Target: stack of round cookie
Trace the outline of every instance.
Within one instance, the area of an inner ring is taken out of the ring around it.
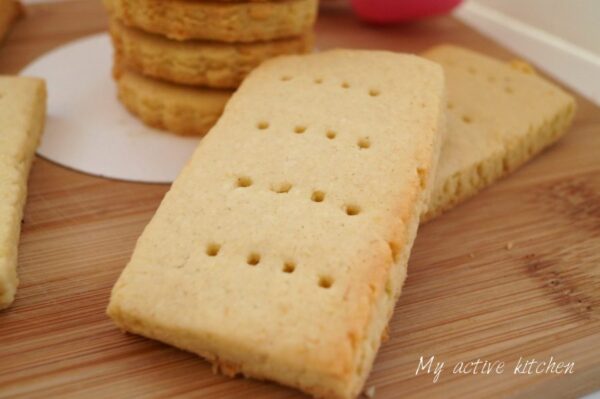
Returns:
[[[317,0],[247,0],[243,2],[231,0],[103,0],[110,15],[110,30],[115,50],[114,76],[117,82],[119,99],[127,109],[149,125],[185,135],[201,135],[207,132],[217,120],[231,94],[251,70],[264,60],[278,55],[310,52],[313,45],[312,29],[316,17]]]

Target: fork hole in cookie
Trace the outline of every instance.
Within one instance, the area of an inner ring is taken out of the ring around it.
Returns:
[[[462,121],[467,124],[473,123],[471,122],[473,121],[471,117],[467,115],[463,115],[462,117]]]
[[[293,78],[289,75],[284,75],[282,76],[281,76],[280,80],[283,81],[289,81]]]
[[[392,258],[395,261],[397,261],[399,253],[400,253],[400,247],[397,242],[393,241],[389,241],[388,244]]]
[[[346,81],[344,81],[341,83],[341,87],[345,89],[350,88],[350,84]]]
[[[369,95],[373,97],[379,96],[380,95],[380,91],[377,89],[370,89],[369,91]]]
[[[306,132],[306,126],[300,125],[299,125],[294,128],[294,132],[297,134],[302,134]]]
[[[312,194],[311,199],[314,203],[315,202],[319,203],[324,201],[325,197],[325,193],[322,191],[314,191]]]
[[[452,102],[448,102],[447,104],[447,108],[448,110],[452,110],[454,108],[454,104]]]
[[[217,256],[220,251],[221,247],[219,244],[214,243],[210,243],[206,248],[206,255],[213,257]]]
[[[260,130],[265,130],[269,128],[269,123],[265,121],[261,121],[257,123],[257,128]]]
[[[477,72],[475,68],[473,67],[469,67],[468,70],[469,73],[473,75],[475,75]]]
[[[359,214],[360,213],[360,209],[358,206],[350,204],[345,206],[345,211],[348,216],[354,216]]]
[[[261,258],[260,254],[254,252],[249,254],[246,261],[248,265],[253,266],[259,265]]]
[[[371,144],[369,139],[367,138],[362,138],[358,140],[357,144],[360,150],[361,149],[366,149],[370,148]]]
[[[314,81],[315,84],[321,84],[323,83],[323,79],[321,78],[315,78]]]
[[[336,131],[330,130],[326,132],[326,137],[331,140],[335,139],[337,135]]]
[[[425,169],[423,168],[417,168],[416,170],[418,178],[419,178],[420,187],[423,189],[425,189],[427,181],[427,174]]]
[[[329,276],[321,276],[320,275],[318,284],[320,288],[329,289],[333,284],[333,278]]]
[[[515,93],[514,92],[514,91],[512,87],[510,86],[505,86],[505,92],[509,94]]]
[[[278,183],[271,186],[271,190],[276,193],[280,194],[287,193],[291,190],[292,186],[292,184],[288,182],[280,182],[282,183]]]
[[[239,176],[237,180],[237,186],[241,188],[246,188],[251,186],[252,184],[252,179],[247,176]]]
[[[296,263],[292,261],[286,261],[283,266],[282,271],[289,274],[294,272],[296,268]]]

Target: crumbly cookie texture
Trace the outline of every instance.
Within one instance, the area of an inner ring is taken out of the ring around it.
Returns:
[[[510,173],[561,137],[566,132],[572,121],[576,105],[573,97],[555,85],[535,74],[532,67],[521,61],[505,63],[470,50],[454,46],[444,45],[428,50],[424,56],[441,65],[445,70],[448,93],[447,115],[448,121],[448,135],[442,149],[432,197],[422,220],[429,220],[470,197],[500,178]]]
[[[221,118],[204,139],[174,184],[137,243],[134,254],[113,289],[107,312],[119,327],[196,353],[213,362],[221,372],[277,381],[320,397],[347,399],[356,397],[363,388],[402,286],[419,219],[433,177],[445,123],[445,85],[441,67],[417,56],[377,51],[337,50],[307,55],[277,57],[262,64],[252,72],[229,101]]]
[[[174,41],[155,34],[151,34],[134,28],[130,28],[113,19],[110,24],[110,29],[115,51],[123,63],[131,70],[149,76],[176,83],[217,88],[237,88],[246,75],[263,61],[278,55],[306,53],[312,51],[314,40],[313,32],[309,32],[297,37],[266,42],[246,43],[222,43],[196,40],[186,41]]]
[[[109,13],[127,25],[163,35],[176,40],[200,39],[224,42],[252,42],[278,39],[302,35],[313,26],[317,11],[318,0],[288,0],[272,2],[204,2],[184,0],[103,0]]]
[[[45,82],[39,79],[9,76],[0,76],[0,309],[6,308],[13,302],[18,284],[17,268],[18,248],[23,210],[27,194],[27,181],[30,169],[43,127],[45,118],[46,100]]]
[[[20,2],[15,0],[0,0],[0,44],[7,34],[13,23],[23,14],[23,10],[22,6]]]
[[[224,90],[185,86],[166,82],[150,78],[121,67],[115,67],[115,75],[118,91],[118,98],[127,109],[149,126],[165,130],[181,135],[204,135],[214,124],[221,114],[232,92],[228,90]]]

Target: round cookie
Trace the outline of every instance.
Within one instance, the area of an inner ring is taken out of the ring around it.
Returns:
[[[312,32],[293,38],[266,42],[246,43],[223,43],[194,40],[181,42],[168,39],[161,36],[144,32],[134,28],[127,27],[113,19],[110,24],[110,30],[116,54],[120,62],[133,71],[149,76],[177,83],[220,88],[236,88],[249,72],[265,60],[279,55],[311,52],[314,41]]]
[[[318,0],[288,0],[265,2],[206,2],[183,0],[104,0],[105,5],[111,15],[126,24],[150,32],[158,33],[176,40],[200,39],[227,42],[249,42],[271,40],[301,35],[314,25],[317,11]]]
[[[115,64],[114,74],[118,88],[118,98],[130,112],[138,117],[148,125],[182,135],[203,135],[208,132],[220,116],[229,98],[233,92],[229,90],[210,89],[184,86],[170,83],[145,77],[129,70],[123,69]]]

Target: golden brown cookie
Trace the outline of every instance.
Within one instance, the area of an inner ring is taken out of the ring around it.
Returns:
[[[42,79],[11,76],[0,76],[0,309],[6,308],[13,302],[18,284],[17,268],[18,258],[18,248],[22,219],[27,193],[27,181],[30,169],[43,128],[45,120],[46,106],[46,88],[45,83]]]
[[[297,37],[266,42],[246,43],[223,43],[194,40],[180,42],[168,39],[159,35],[147,33],[137,29],[128,27],[113,19],[110,25],[110,29],[116,54],[122,63],[132,70],[145,75],[177,83],[219,88],[236,88],[250,71],[263,61],[278,55],[304,53],[312,50],[314,40],[312,32]]]
[[[438,172],[435,181],[432,198],[423,220],[431,219],[470,197],[502,177],[510,173],[561,137],[569,128],[575,112],[575,102],[572,96],[537,74],[532,67],[522,61],[507,63],[467,49],[444,44],[429,50],[423,55],[444,67],[448,92],[448,104],[447,109],[448,131],[440,157]]]
[[[180,0],[104,0],[105,5],[111,15],[117,18],[127,25],[163,35],[178,40],[199,39],[226,42],[249,42],[271,40],[301,35],[313,26],[317,11],[317,0],[291,0],[264,2],[207,2]]]
[[[202,88],[179,85],[149,78],[131,71],[115,67],[115,73],[118,89],[118,98],[130,112],[138,117],[145,123],[153,127],[167,130],[180,135],[203,135],[212,127],[221,114],[232,92],[228,90]]]
[[[382,51],[336,50],[312,54],[277,57],[256,67],[232,97],[218,123],[203,140],[140,237],[132,257],[112,291],[108,313],[121,329],[153,338],[206,357],[222,372],[272,380],[301,389],[320,398],[355,399],[363,388],[406,275],[407,263],[423,206],[432,182],[443,134],[445,94],[443,71],[438,65],[415,56]]]

